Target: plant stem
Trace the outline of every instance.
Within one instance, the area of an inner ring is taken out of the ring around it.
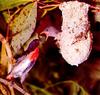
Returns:
[[[10,81],[8,81],[4,79],[0,78],[0,82],[7,86],[8,86],[9,90],[10,88],[11,94],[11,95],[15,95],[13,89],[13,88],[17,90],[24,95],[31,95],[25,91],[15,83],[13,83]]]

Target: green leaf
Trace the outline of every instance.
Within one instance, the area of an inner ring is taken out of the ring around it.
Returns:
[[[27,83],[26,85],[31,89],[34,94],[39,95],[52,95],[52,94],[44,89],[31,84]]]
[[[32,0],[0,0],[0,11],[6,10],[7,9],[11,9],[15,7],[18,7],[20,5],[24,5],[28,3],[34,1]]]
[[[48,11],[51,11],[57,8],[59,6],[52,6],[54,7],[44,9],[44,11],[41,17],[45,16]]]
[[[12,35],[15,35],[12,37],[11,44],[11,45],[13,49],[15,54],[19,54],[18,53],[21,48],[31,36],[34,31],[36,23],[37,11],[37,2],[33,2],[35,3],[30,3],[23,8],[20,12],[19,15],[17,14],[14,19],[10,24],[9,27],[10,25],[10,30],[12,31]]]
[[[70,80],[69,81],[65,81],[57,82],[57,83],[50,86],[46,87],[46,89],[55,87],[56,86],[63,84],[67,86],[66,87],[70,88],[69,89],[69,94],[67,95],[89,95],[87,91],[85,91],[85,89],[81,86],[75,82]]]
[[[15,15],[21,10],[21,8],[17,8],[17,9],[11,16],[9,12],[10,11],[3,11],[2,13],[5,19],[6,23],[8,23],[9,24],[12,20]]]
[[[47,3],[52,2],[55,0],[46,0],[43,2]]]
[[[9,23],[10,21],[10,13],[9,15],[7,11],[3,11],[2,13],[4,16],[6,22]]]

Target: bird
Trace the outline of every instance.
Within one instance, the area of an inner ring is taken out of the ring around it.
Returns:
[[[20,82],[23,83],[28,73],[32,68],[36,62],[37,59],[39,55],[39,48],[38,45],[35,49],[28,54],[23,56],[24,57],[19,59],[22,59],[20,61],[18,60],[16,64],[14,66],[11,71],[7,76],[6,79],[11,80],[16,78],[20,78]]]

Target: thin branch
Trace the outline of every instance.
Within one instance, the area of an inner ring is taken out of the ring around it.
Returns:
[[[92,12],[100,12],[100,8],[95,6],[90,5],[90,8],[95,10],[92,10]]]
[[[40,9],[43,9],[53,7],[59,7],[59,4],[49,4],[51,5],[47,4],[44,6],[39,6]]]
[[[8,85],[9,89],[11,93],[11,95],[15,95],[14,90],[12,86]]]
[[[0,78],[0,82],[6,85],[10,84],[7,82],[9,81],[7,81],[4,79]]]
[[[11,90],[13,90],[13,88],[17,90],[24,95],[31,95],[25,91],[15,83],[12,83],[10,80],[10,82],[4,79],[0,78],[0,82],[9,87],[10,91],[12,91],[12,93],[15,93]],[[13,95],[15,94],[10,94]]]
[[[25,95],[31,95],[25,91],[16,84],[14,82],[13,87],[20,92]]]
[[[52,7],[56,6],[54,7],[60,7],[58,6],[62,3],[52,4],[46,4],[42,3],[42,5],[44,6],[39,6],[40,9],[44,9]],[[95,9],[91,12],[100,12],[100,8],[95,6],[93,6],[89,4],[91,9]],[[39,1],[39,3],[40,3],[40,2]],[[45,5],[43,5],[43,4],[44,4]]]
[[[41,2],[45,3],[51,2],[54,3],[52,2],[60,4],[61,2],[54,0],[52,1],[43,1]]]

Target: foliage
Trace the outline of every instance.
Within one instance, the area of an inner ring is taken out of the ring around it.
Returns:
[[[98,42],[100,39],[99,35],[100,29],[99,32],[94,30],[95,31],[94,36],[94,40],[93,51],[90,56],[88,60],[78,67],[68,65],[62,57],[57,46],[59,46],[56,42],[56,40],[52,37],[48,37],[48,33],[53,33],[53,30],[49,30],[49,32],[47,27],[54,27],[59,32],[61,31],[61,27],[62,19],[60,10],[58,8],[60,2],[65,1],[63,0],[36,0],[38,1],[32,0],[0,0],[0,42],[1,40],[0,47],[0,95],[53,95],[91,95],[89,94],[95,95],[99,95],[100,93],[98,84],[100,84],[100,75],[99,77],[100,69],[100,58],[99,54],[100,50],[100,44],[99,46]],[[6,77],[7,76],[9,71],[11,71],[13,65],[16,65],[17,62],[22,60],[23,56],[29,54],[32,48],[37,46],[37,41],[34,45],[34,40],[39,41],[39,46],[38,46],[40,50],[39,57],[35,65],[29,73],[24,83],[22,85],[19,81],[19,79],[15,79],[10,81],[7,80]],[[4,23],[6,27],[2,27],[2,22]],[[90,14],[92,18],[94,16],[90,13]],[[94,23],[92,22],[91,26]],[[47,33],[45,32],[48,31]]]
[[[11,45],[14,51],[14,53],[18,53],[18,52],[25,43],[30,37],[34,30],[36,22],[37,12],[37,6],[36,1],[35,3],[31,3],[27,5],[21,10],[19,14],[16,14],[14,19],[13,20],[9,25],[10,31],[12,31],[12,35],[16,35],[12,37]],[[5,19],[8,19],[6,17],[8,16],[5,16]]]
[[[20,6],[20,5],[24,5],[29,2],[32,2],[34,0],[15,0],[17,1],[13,0],[9,0],[11,1],[6,0],[2,0],[4,1],[0,0],[0,11],[1,11],[9,9]]]

